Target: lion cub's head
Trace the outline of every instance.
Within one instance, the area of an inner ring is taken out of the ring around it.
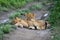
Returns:
[[[21,22],[21,18],[16,17],[13,21],[15,24],[19,22]]]
[[[27,20],[35,19],[35,16],[37,16],[33,13],[28,13],[26,14],[25,15]]]

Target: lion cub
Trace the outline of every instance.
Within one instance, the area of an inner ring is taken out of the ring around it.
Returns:
[[[27,21],[24,20],[20,18],[16,17],[14,20],[16,26],[24,27],[28,27]]]
[[[36,20],[35,17],[36,15],[33,13],[29,13],[24,15],[26,16],[26,19],[23,20],[23,19],[16,17],[14,20],[14,22],[16,26],[25,27],[31,29],[40,29],[38,30],[43,29],[45,29],[47,27],[48,23],[46,21],[42,20]]]
[[[35,27],[37,29],[46,29],[47,25],[47,22],[43,20],[36,20],[35,17],[36,15],[33,13],[27,13],[29,14],[25,14],[27,22],[28,20],[31,21],[33,26],[28,27],[31,28]]]

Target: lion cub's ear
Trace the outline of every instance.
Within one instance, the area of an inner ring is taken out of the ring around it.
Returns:
[[[18,17],[14,18],[18,20],[19,18]]]
[[[15,18],[16,22],[21,22],[22,19],[17,17]]]
[[[29,15],[30,20],[31,19],[35,19],[36,15],[37,14],[31,13]]]
[[[21,18],[16,17],[15,19],[17,20],[21,20]]]
[[[33,13],[32,12],[32,16],[36,17],[35,16],[37,15]]]

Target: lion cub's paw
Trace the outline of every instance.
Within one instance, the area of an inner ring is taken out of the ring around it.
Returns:
[[[23,28],[23,25],[19,23],[16,23],[15,26]]]
[[[35,29],[35,27],[34,26],[30,26],[29,29]]]
[[[36,26],[37,30],[41,30],[41,29],[38,25],[37,28]]]

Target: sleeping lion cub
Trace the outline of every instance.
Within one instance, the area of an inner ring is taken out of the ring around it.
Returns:
[[[24,27],[28,27],[28,25],[26,21],[20,18],[16,17],[14,21],[15,25],[17,26]]]
[[[33,13],[27,13],[29,14],[25,14],[27,22],[28,20],[32,22],[33,26],[28,27],[31,28],[35,27],[37,29],[46,29],[47,26],[49,26],[48,22],[47,22],[43,20],[36,20],[35,17],[36,15]]]
[[[14,20],[14,22],[16,26],[25,27],[31,29],[40,29],[38,30],[42,29],[46,29],[46,28],[48,24],[49,23],[43,20],[36,20],[35,17],[36,15],[33,13],[27,13],[29,14],[25,14],[26,18],[26,19],[23,20],[23,19],[16,17]]]
[[[23,19],[16,17],[14,20],[15,26],[22,27],[22,28],[25,27],[26,28],[33,27],[33,23],[32,21],[23,20]],[[35,28],[31,28],[33,29]]]

